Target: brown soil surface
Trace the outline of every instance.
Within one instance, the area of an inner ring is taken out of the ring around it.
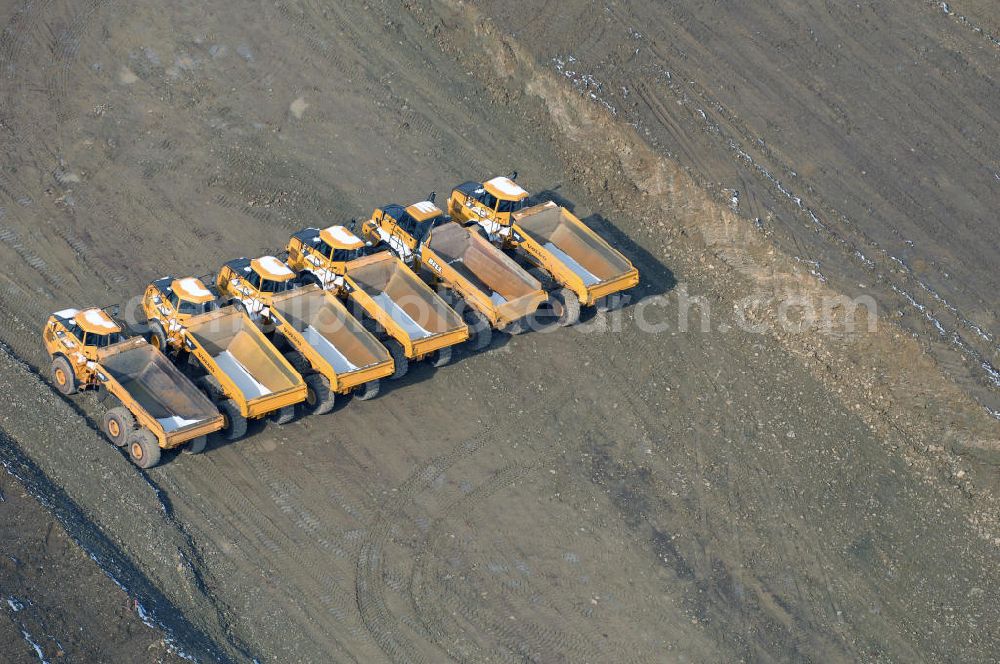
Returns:
[[[803,71],[745,51],[754,31],[782,33],[792,53],[808,40],[785,26],[800,3],[775,1],[742,17],[715,17],[724,47],[706,45],[700,3],[495,3],[429,2],[117,3],[53,1],[7,5],[0,17],[0,147],[8,158],[0,175],[0,428],[4,455],[71,534],[140,603],[162,634],[151,636],[110,609],[95,612],[93,651],[127,662],[139,646],[166,638],[203,661],[665,661],[1000,661],[1000,526],[997,422],[983,409],[991,388],[936,349],[936,331],[908,324],[883,305],[878,326],[847,331],[841,310],[831,334],[808,324],[793,332],[775,327],[781,297],[829,298],[862,281],[881,298],[908,279],[929,279],[964,318],[995,334],[995,236],[973,236],[996,208],[996,188],[969,163],[992,164],[988,144],[999,123],[988,89],[996,70],[989,32],[988,3],[963,3],[965,22],[917,1],[909,13],[888,9],[908,43],[948,43],[966,62],[928,82],[937,103],[976,123],[945,157],[890,155],[872,141],[903,146],[910,131],[932,135],[934,117],[901,86],[880,92],[908,122],[884,125],[885,134],[841,146],[836,114],[818,113]],[[529,190],[565,202],[634,261],[644,277],[629,307],[615,314],[588,314],[582,326],[505,338],[440,370],[419,366],[372,402],[344,400],[333,413],[284,425],[257,423],[243,442],[212,442],[204,456],[167,456],[162,467],[139,472],[95,431],[99,407],[89,396],[61,399],[47,384],[38,331],[49,312],[65,306],[126,301],[154,277],[212,272],[228,258],[278,250],[293,230],[362,217],[378,204],[416,201],[428,192],[516,168]],[[805,229],[761,171],[737,166],[725,137],[768,147],[768,172],[792,168],[830,233]],[[879,38],[857,33],[850,49],[821,49],[810,74],[847,99],[857,98],[829,68],[841,60],[869,62],[875,87],[891,79]],[[53,599],[54,625],[80,620],[95,582],[108,579],[77,551],[58,577],[66,599]],[[838,237],[881,249],[878,274],[853,268]],[[823,30],[859,30],[854,15],[817,9]],[[569,55],[600,72],[603,89],[565,74]],[[915,206],[937,220],[952,203],[959,233],[914,219]],[[727,65],[752,84],[734,98],[718,78]],[[25,509],[25,547],[52,517]],[[887,272],[900,238],[915,241],[905,269]],[[701,297],[688,332],[677,324],[687,296]],[[689,53],[671,80],[647,75],[656,67],[675,67],[675,47]],[[647,101],[635,107],[603,95],[621,86]],[[760,328],[749,332],[734,308],[750,298],[759,303],[744,315]],[[864,147],[869,181],[847,167]],[[640,328],[642,319],[669,323],[653,334]],[[24,571],[16,587],[45,587]],[[695,90],[719,101],[719,107],[694,100]],[[867,199],[878,220],[857,213]]]

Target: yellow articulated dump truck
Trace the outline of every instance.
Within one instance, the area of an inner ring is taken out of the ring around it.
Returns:
[[[490,242],[460,225],[450,221],[431,199],[408,206],[388,205],[376,210],[362,228],[363,235],[371,241],[386,247],[409,266],[429,277],[443,298],[458,309],[474,335],[473,343],[477,350],[489,346],[493,328],[516,334],[527,329],[527,319],[548,297],[540,282]],[[458,298],[464,301],[464,306],[459,306]]]
[[[347,263],[371,253],[370,245],[359,238],[350,230],[342,225],[333,225],[323,229],[306,228],[294,233],[291,237],[286,248],[287,255],[286,262],[291,269],[298,273],[300,282],[308,284],[313,282],[323,288],[337,290],[343,283],[342,275],[345,271]]]
[[[313,413],[322,414],[334,408],[336,394],[352,394],[360,400],[369,400],[378,395],[381,379],[393,375],[395,371],[393,360],[389,352],[372,333],[353,317],[333,293],[321,289],[318,285],[310,284],[272,297],[270,308],[272,317],[277,325],[277,333],[283,336],[292,348],[284,355],[304,378],[307,386],[306,405]]]
[[[497,177],[483,183],[467,182],[453,189],[449,202],[449,212],[455,220],[468,225],[478,225],[489,240],[507,250],[534,268],[532,273],[541,279],[543,286],[551,290],[550,305],[560,325],[571,325],[579,321],[580,306],[595,306],[603,310],[620,307],[624,302],[623,292],[639,284],[639,273],[632,263],[569,211],[553,202],[527,207],[528,193],[513,181],[516,173],[509,177]]]
[[[143,305],[153,338],[163,330],[162,346],[175,354],[177,362],[189,370],[197,383],[214,401],[224,416],[223,434],[227,440],[236,440],[246,433],[248,420],[269,416],[280,425],[294,418],[295,406],[306,399],[306,386],[302,378],[245,312],[232,306],[219,307],[220,302],[201,280],[193,278],[175,279],[167,277],[150,284],[144,294]]]
[[[101,309],[94,308],[82,310],[69,309],[54,313],[48,320],[43,331],[44,344],[51,358],[51,377],[56,388],[66,396],[83,389],[97,389],[112,400],[101,421],[102,430],[115,445],[126,448],[133,462],[146,469],[159,463],[162,449],[171,449],[183,446],[186,452],[198,453],[204,450],[207,435],[223,428],[224,419],[212,402],[176,367],[163,354],[140,337],[128,338],[121,325]]]
[[[409,361],[429,360],[435,367],[445,366],[451,360],[453,347],[469,339],[469,328],[460,316],[426,284],[390,252],[381,252],[349,262],[346,266],[343,285],[339,289],[359,306],[376,331],[384,337],[383,342],[392,355],[395,366],[394,379],[407,373]]]
[[[287,264],[275,257],[269,255],[252,259],[240,258],[229,261],[220,269],[216,279],[216,285],[221,295],[231,298],[235,307],[243,311],[266,333],[274,332],[275,324],[270,315],[270,301],[273,296],[299,286],[294,273]]]

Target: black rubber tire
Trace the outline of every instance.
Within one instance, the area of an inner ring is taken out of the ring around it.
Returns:
[[[269,339],[274,347],[280,352],[284,353],[291,348],[291,347],[286,337],[276,330],[269,335]]]
[[[149,326],[149,341],[152,346],[163,353],[167,353],[167,336],[162,324],[157,319],[153,319],[148,322]]]
[[[384,342],[385,346],[389,351],[394,363],[395,369],[394,373],[388,378],[391,380],[397,380],[405,376],[409,368],[409,361],[405,354],[405,351],[402,345],[394,339],[389,339]]]
[[[142,427],[137,430],[133,431],[129,438],[127,446],[130,458],[138,467],[147,469],[155,466],[160,462],[161,452],[156,436],[148,429]]]
[[[242,414],[237,403],[231,399],[225,399],[218,402],[217,406],[219,410],[225,417],[225,427],[219,432],[226,440],[233,441],[240,439],[246,434],[248,425],[247,419]]]
[[[207,444],[207,436],[200,436],[193,439],[183,446],[182,451],[185,454],[195,455],[204,452]]]
[[[463,318],[469,328],[470,336],[469,347],[476,351],[480,351],[486,349],[492,343],[493,329],[488,319],[480,312],[468,306],[463,313]]]
[[[374,399],[380,393],[380,382],[378,379],[370,381],[356,388],[355,389],[352,394],[353,398],[363,401]]]
[[[215,377],[210,375],[205,375],[197,380],[197,384],[208,397],[211,401],[219,401],[225,398],[221,385]],[[194,360],[194,355],[189,356]],[[200,367],[200,363],[197,365]]]
[[[449,347],[442,348],[431,354],[431,363],[433,367],[438,368],[445,366],[451,362],[453,355],[453,346],[447,346]]]
[[[595,304],[595,308],[599,311],[603,312],[614,311],[622,308],[627,301],[627,297],[625,293],[613,293],[613,294],[600,298],[599,298]]]
[[[575,293],[566,288],[562,288],[550,293],[550,305],[554,314],[557,318],[556,323],[561,327],[566,327],[574,325],[579,322],[580,316],[580,303]]]
[[[549,273],[537,266],[527,270],[529,274],[540,282],[543,290],[550,291],[557,287],[556,283]]]
[[[68,359],[62,355],[58,355],[52,359],[50,374],[52,382],[56,389],[61,393],[65,395],[70,395],[77,392],[79,387],[74,371]]]
[[[308,361],[301,353],[296,350],[289,350],[284,353],[285,358],[297,372],[304,376],[311,371],[311,367],[308,362]]]
[[[118,447],[124,447],[128,441],[133,431],[138,427],[135,418],[131,412],[122,406],[109,408],[105,413],[102,419],[102,430],[110,441]],[[117,435],[112,432],[117,431]]]
[[[449,288],[440,283],[435,286],[436,294],[447,304],[451,307],[455,307],[458,301],[457,295]]]
[[[270,420],[276,424],[283,425],[292,421],[295,417],[295,406],[293,405],[283,407],[280,409],[271,413]]]
[[[511,336],[516,336],[526,332],[529,328],[529,322],[527,317],[524,317],[508,324],[503,330],[503,332]]]
[[[314,274],[308,271],[304,271],[299,275],[297,279],[299,283],[303,286],[312,285],[316,285],[322,287],[321,280]]]
[[[307,396],[306,400],[303,404],[304,409],[312,414],[319,415],[329,413],[334,407],[336,400],[336,394],[331,388],[330,381],[324,376],[317,373],[307,375],[304,379],[307,387]]]

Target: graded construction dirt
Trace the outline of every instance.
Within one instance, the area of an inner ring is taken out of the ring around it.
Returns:
[[[998,425],[983,406],[990,386],[963,377],[926,348],[937,331],[900,327],[891,308],[877,320],[836,307],[829,331],[814,324],[780,326],[782,297],[826,301],[860,278],[832,259],[842,277],[785,244],[795,235],[776,201],[771,218],[764,194],[748,219],[749,192],[773,188],[759,170],[747,174],[732,208],[722,157],[685,129],[691,110],[647,84],[676,140],[691,135],[686,154],[654,140],[646,125],[584,91],[552,59],[635,40],[619,17],[635,15],[642,38],[674,43],[691,22],[644,14],[630,4],[522,3],[522,12],[491,2],[232,3],[78,3],[54,1],[6,7],[0,47],[0,143],[7,158],[0,174],[0,340],[0,422],[6,459],[178,651],[204,661],[861,661],[996,661],[1000,658]],[[465,180],[515,169],[528,190],[564,201],[637,264],[644,280],[624,312],[591,316],[582,326],[505,338],[440,370],[419,366],[372,402],[344,401],[333,413],[285,425],[255,423],[248,438],[139,472],[93,429],[99,409],[87,395],[64,400],[47,386],[38,330],[49,312],[65,306],[126,301],[154,277],[212,272],[228,258],[277,251],[294,229],[349,220],[389,201],[406,202]],[[994,72],[987,39],[950,15],[936,16],[915,1],[911,26],[963,25],[948,42],[971,63],[939,84],[972,86],[963,76]],[[960,252],[966,270],[988,272],[996,247],[919,226],[940,251]],[[120,662],[135,657],[127,623],[106,619],[91,651]],[[971,289],[986,289],[995,271],[962,293],[935,290],[993,335],[989,291],[977,311]],[[737,57],[720,48],[701,54],[683,78],[708,87],[712,70]],[[62,571],[67,607],[83,606],[92,582]],[[994,193],[949,173],[970,192],[968,226]],[[903,96],[893,103],[916,127],[929,121]],[[736,101],[727,110],[743,124],[762,109]],[[11,629],[4,631],[3,653],[31,647]],[[32,582],[4,566],[0,586],[28,585]],[[994,108],[976,115],[987,138],[997,123]],[[739,63],[784,81],[766,60]],[[832,14],[824,25],[855,29],[849,19]],[[885,197],[879,214],[906,216]],[[811,251],[842,251],[814,237]],[[609,16],[618,36],[596,29]],[[881,225],[868,220],[861,227],[874,238]],[[817,151],[816,168],[836,161]]]

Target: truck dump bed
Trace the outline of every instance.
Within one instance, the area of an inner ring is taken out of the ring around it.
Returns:
[[[520,319],[533,312],[547,297],[539,282],[493,244],[455,223],[449,223],[434,229],[422,249],[423,261],[465,298],[467,302],[486,316],[494,326],[502,326]]]
[[[408,357],[422,356],[442,348],[468,340],[469,331],[462,318],[439,297],[404,264],[387,251],[347,263],[345,278],[355,289],[349,294],[403,346]]]
[[[256,417],[302,401],[305,396],[305,385],[302,378],[247,316],[230,306],[221,310],[190,318],[186,327],[188,337],[196,345],[195,354],[208,371],[226,387],[237,390],[239,398],[233,396],[241,405],[247,417]]]
[[[314,369],[328,378],[334,391],[343,391],[373,380],[392,375],[394,370],[393,361],[387,349],[353,317],[336,297],[313,284],[273,297],[271,311],[279,322],[279,330],[310,362]]]
[[[213,403],[157,349],[144,342],[118,344],[101,352],[99,363],[127,395],[122,401],[128,407],[127,398],[131,399],[141,412],[131,409],[141,423],[156,434],[163,447],[174,447],[199,436],[219,430],[223,425],[223,419]]]
[[[588,294],[587,298],[580,297],[582,302],[590,304],[599,297],[631,287],[638,283],[638,272],[628,260],[567,210],[551,202],[513,214],[514,223],[556,261],[560,263],[573,275],[569,280],[578,280]]]

